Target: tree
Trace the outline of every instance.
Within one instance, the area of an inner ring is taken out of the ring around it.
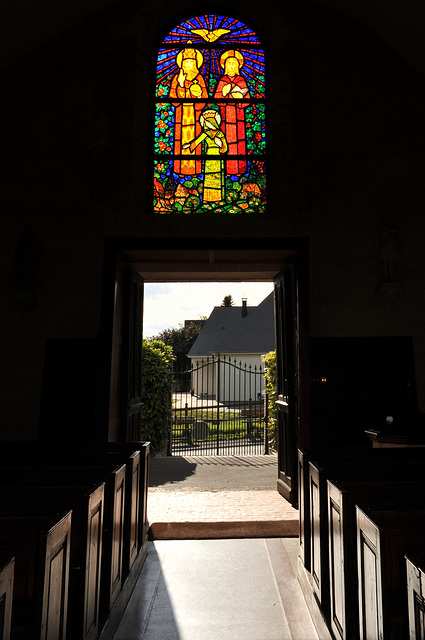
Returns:
[[[200,332],[204,323],[201,321],[199,322],[191,322],[184,326],[180,324],[178,328],[171,328],[164,330],[150,340],[159,340],[165,344],[171,346],[173,351],[175,362],[175,371],[183,371],[189,367],[189,362],[187,355]]]
[[[234,306],[234,304],[232,296],[229,294],[224,297],[221,306],[224,307],[230,307]]]

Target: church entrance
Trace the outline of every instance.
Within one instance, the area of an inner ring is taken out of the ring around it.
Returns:
[[[294,505],[297,501],[297,449],[309,446],[310,438],[308,412],[308,251],[306,239],[285,238],[244,239],[236,238],[216,239],[212,238],[202,239],[131,238],[127,239],[108,239],[106,243],[102,333],[103,349],[102,371],[110,373],[109,377],[105,376],[99,390],[99,399],[103,406],[98,427],[104,439],[113,441],[138,439],[138,428],[141,403],[139,392],[141,370],[140,361],[143,312],[143,282],[275,281],[275,306],[277,361],[278,457],[279,476],[277,481],[278,491]],[[207,430],[204,426],[196,430],[201,434]],[[249,397],[246,406],[243,411],[249,411]],[[251,402],[257,401],[258,397],[251,397]]]

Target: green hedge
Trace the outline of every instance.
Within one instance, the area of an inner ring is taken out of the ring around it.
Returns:
[[[144,339],[142,354],[142,378],[141,399],[142,403],[141,418],[141,439],[150,441],[152,453],[158,452],[162,447],[167,437],[171,423],[172,415],[171,407],[172,371],[172,365],[174,358],[172,347],[158,340],[148,341]]]
[[[277,448],[277,415],[276,402],[277,398],[276,381],[276,351],[271,351],[265,356],[264,360],[265,374],[264,372],[266,393],[268,394],[268,408],[269,420],[268,424],[269,434],[269,443],[273,448]]]

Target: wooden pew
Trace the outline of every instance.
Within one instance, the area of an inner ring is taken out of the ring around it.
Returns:
[[[66,452],[55,453],[61,456],[62,464],[67,466],[74,464],[81,464],[95,468],[101,467],[114,461],[115,464],[126,463],[126,489],[124,507],[123,552],[122,572],[123,580],[127,577],[147,539],[147,501],[148,479],[148,465],[149,443],[140,442],[138,443],[108,443],[95,450],[81,450],[81,444],[77,447],[74,442],[72,447]]]
[[[14,555],[0,558],[0,640],[10,640],[13,593],[15,562]]]
[[[125,497],[124,504],[124,518],[122,536],[122,566],[120,570],[123,579],[127,576],[136,558],[140,548],[139,541],[140,496],[141,486],[140,476],[143,473],[141,455],[140,451],[135,451],[119,453],[87,452],[44,452],[32,451],[32,452],[0,454],[0,464],[3,468],[9,466],[17,466],[18,463],[27,467],[41,466],[48,467],[60,465],[64,468],[63,477],[66,475],[65,468],[76,467],[86,467],[101,475],[97,477],[102,477],[109,466],[125,463],[126,467]]]
[[[356,505],[357,569],[358,573],[359,635],[360,640],[371,638],[385,638],[385,640],[403,640],[408,637],[408,621],[405,554],[408,552],[412,554],[422,553],[425,545],[425,510],[399,509],[395,510],[377,509],[362,509]]]
[[[310,495],[309,472],[309,461],[321,464],[332,462],[336,459],[340,461],[366,460],[370,457],[372,450],[370,447],[340,448],[334,450],[326,449],[317,449],[311,450],[298,448],[298,493],[299,525],[300,529],[299,536],[299,555],[302,562],[307,571],[311,571],[311,544],[310,521]]]
[[[123,578],[122,572],[125,490],[126,465],[122,464],[114,468],[108,465],[104,467],[64,466],[48,466],[49,459],[39,456],[37,465],[30,467],[26,465],[17,467],[11,466],[3,466],[0,470],[0,485],[8,484],[27,486],[44,487],[48,486],[61,488],[64,492],[68,486],[89,488],[102,479],[105,483],[105,496],[104,525],[102,547],[102,559],[100,609],[100,625],[103,626],[120,592]]]
[[[407,637],[411,640],[422,640],[425,636],[425,552],[414,557],[410,556],[410,550],[406,556],[407,591],[408,605],[408,616],[409,632]]]
[[[380,453],[386,452],[391,454],[363,460],[346,461],[326,464],[324,468],[312,462],[308,463],[309,470],[308,483],[310,554],[310,569],[314,594],[319,603],[325,619],[330,623],[329,558],[328,535],[327,480],[334,479],[344,482],[360,478],[374,482],[386,480],[403,481],[407,479],[419,481],[424,478],[425,464],[421,460],[399,460],[394,457],[394,450],[375,450]],[[397,467],[393,466],[393,461],[397,459]]]
[[[131,441],[127,442],[111,442],[91,444],[88,449],[86,444],[84,449],[90,453],[93,450],[98,453],[103,452],[115,453],[119,454],[124,453],[131,455],[133,451],[140,451],[140,474],[139,479],[140,483],[139,494],[139,513],[137,517],[137,524],[139,540],[139,551],[146,550],[148,534],[147,504],[149,481],[149,473],[150,443],[146,441]],[[81,444],[72,443],[76,450],[81,449]],[[67,450],[72,450],[66,444]],[[57,448],[54,444],[50,447]]]
[[[148,534],[147,504],[149,481],[149,473],[150,443],[146,441],[131,441],[127,442],[85,443],[72,443],[64,445],[65,451],[81,451],[83,449],[89,454],[111,453],[132,455],[133,452],[140,451],[140,464],[138,502],[139,506],[138,513],[134,513],[136,501],[131,501],[133,514],[131,521],[136,524],[134,526],[138,532],[138,552],[146,550]],[[53,443],[48,446],[57,451],[58,445]],[[136,471],[134,467],[133,474],[136,477]]]
[[[403,462],[411,460],[418,462],[425,461],[425,454],[423,450],[386,450],[378,451],[368,446],[362,447],[339,447],[335,449],[298,449],[298,499],[300,523],[300,544],[299,555],[307,571],[311,571],[311,558],[310,554],[311,542],[310,533],[309,462],[312,461],[325,470],[327,465],[337,462],[341,464],[359,462],[375,461],[381,464],[385,461],[388,465],[396,460]]]
[[[356,505],[363,507],[377,505],[381,507],[417,509],[425,506],[425,480],[421,482],[398,482],[391,481],[369,482],[365,481],[337,483],[327,480],[327,511],[328,515],[330,618],[332,632],[337,640],[348,640],[357,636],[359,625],[357,614],[358,609],[352,605],[358,598],[356,546]]]
[[[10,442],[2,443],[0,454],[0,462],[3,458],[7,461],[11,455],[28,456],[39,456],[45,454],[61,456],[64,464],[71,454],[78,456],[86,456],[91,466],[98,466],[101,462],[101,456],[116,455],[117,464],[124,461],[127,466],[125,521],[123,563],[123,576],[127,576],[140,551],[146,553],[148,529],[147,508],[150,443],[145,441],[134,441],[136,442],[102,443],[26,443]],[[21,457],[21,462],[25,463],[25,457]]]
[[[12,610],[11,637],[17,640],[41,640],[45,638],[65,638],[66,634],[71,526],[72,511],[55,516],[19,515],[0,516],[0,554],[12,554],[15,558],[13,605]]]
[[[103,607],[101,619],[102,637],[108,638],[112,637],[114,627],[118,622],[129,598],[147,553],[147,535],[148,531],[147,508],[148,480],[150,443],[143,440],[131,443],[27,443],[15,442],[3,443],[0,451],[3,461],[9,459],[10,454],[21,456],[19,462],[24,463],[22,454],[30,455],[37,453],[40,465],[42,455],[48,453],[59,458],[62,464],[70,464],[69,457],[71,453],[81,456],[82,460],[77,464],[84,464],[84,455],[88,460],[90,465],[98,470],[102,455],[110,462],[114,453],[117,461],[125,461],[127,470],[125,506],[123,553],[121,591],[115,590],[116,597],[113,602],[109,599],[109,606]],[[45,465],[52,464],[44,460]]]
[[[3,484],[0,493],[0,515],[4,517],[12,516],[19,512],[29,511],[38,515],[47,515],[55,513],[60,509],[72,509],[69,592],[67,636],[79,640],[92,640],[97,637],[100,630],[99,611],[100,594],[104,504],[104,482],[91,489],[84,486],[55,487],[47,486],[14,486],[11,478],[11,484]]]
[[[139,479],[140,483],[139,494],[139,512],[137,518],[137,523],[136,527],[138,531],[138,548],[139,552],[146,553],[148,537],[148,531],[149,527],[147,515],[147,506],[149,482],[150,443],[145,441],[135,441],[133,442],[105,443],[103,446],[106,451],[119,453],[124,452],[131,452],[136,450],[140,450],[140,474]]]

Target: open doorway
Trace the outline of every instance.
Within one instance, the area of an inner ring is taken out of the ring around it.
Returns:
[[[159,432],[166,434],[166,444],[161,445],[168,455],[225,456],[246,456],[272,454],[275,443],[275,411],[272,392],[269,400],[266,387],[266,363],[272,361],[275,350],[275,330],[272,282],[234,282],[176,283],[146,283],[144,289],[144,314],[143,318],[144,352],[142,366],[150,372],[153,360],[158,357],[161,368],[161,350],[164,349],[162,361],[168,362],[172,350],[172,378],[166,368],[162,378],[155,375],[158,368],[150,376],[142,377],[142,438],[149,434],[152,427],[148,424],[144,435],[143,428],[147,421],[145,417],[156,415],[157,432],[155,442],[157,448]],[[160,410],[153,397],[150,377],[155,379],[156,394],[166,394],[170,388],[171,401],[168,416],[162,406]],[[276,368],[272,365],[267,373],[271,376]]]
[[[102,370],[104,375],[103,384],[99,389],[99,398],[103,408],[100,412],[99,430],[107,440],[132,440],[137,438],[138,412],[140,399],[135,392],[139,387],[140,365],[135,356],[140,348],[143,299],[143,282],[273,282],[276,325],[278,408],[278,464],[279,468],[278,489],[293,505],[297,500],[297,447],[309,447],[308,392],[308,245],[307,239],[277,238],[243,239],[217,238],[176,240],[171,238],[109,239],[106,244],[105,277],[102,334],[104,340]]]

